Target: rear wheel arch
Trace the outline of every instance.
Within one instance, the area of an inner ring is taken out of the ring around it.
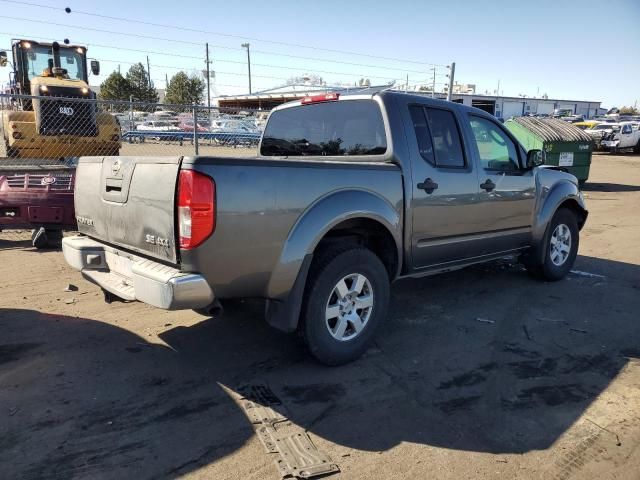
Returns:
[[[400,253],[395,240],[388,228],[379,221],[365,217],[354,217],[336,224],[320,239],[313,252],[315,257],[324,250],[338,245],[351,246],[361,246],[373,252],[383,262],[391,282],[397,277],[400,267]]]
[[[402,258],[402,215],[387,201],[374,193],[361,190],[347,190],[336,192],[319,200],[300,216],[299,220],[290,231],[279,260],[272,272],[266,294],[268,300],[266,315],[268,323],[278,329],[290,332],[295,330],[298,326],[301,308],[301,293],[306,288],[309,271],[316,257],[327,247],[341,243],[346,246],[363,246],[378,256],[385,267],[390,281],[396,278],[400,269]]]

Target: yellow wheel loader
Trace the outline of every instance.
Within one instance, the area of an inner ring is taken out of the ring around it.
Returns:
[[[74,45],[61,45],[57,42],[47,43],[25,40],[14,40],[12,44],[13,70],[10,76],[10,86],[9,103],[3,101],[2,122],[5,147],[7,157],[31,159],[64,159],[82,156],[118,155],[120,147],[120,127],[115,117],[108,113],[98,111],[95,93],[89,89],[86,47]],[[91,73],[99,75],[99,63],[92,59],[90,63]],[[0,55],[0,66],[8,64],[7,52],[2,51]]]

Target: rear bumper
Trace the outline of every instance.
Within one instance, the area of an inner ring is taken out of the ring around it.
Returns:
[[[207,307],[214,302],[214,293],[202,275],[195,273],[185,273],[172,267],[122,251],[83,236],[65,237],[62,244],[65,260],[75,269],[81,271],[85,278],[124,300],[137,300],[162,309],[190,309]]]

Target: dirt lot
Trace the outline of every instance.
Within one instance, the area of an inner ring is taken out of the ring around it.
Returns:
[[[506,261],[440,276],[394,284],[390,315],[373,348],[359,361],[341,368],[325,368],[311,360],[297,339],[270,329],[263,323],[261,302],[229,302],[223,319],[208,319],[191,312],[164,312],[139,304],[103,304],[101,292],[67,267],[59,251],[37,252],[15,234],[0,234],[0,430],[0,478],[153,478],[278,479],[273,454],[267,454],[235,397],[249,385],[268,385],[286,410],[292,431],[306,431],[342,470],[333,478],[354,479],[389,478],[640,479],[640,166],[640,157],[597,155],[586,191],[590,217],[583,233],[575,270],[564,282],[543,283],[533,280],[519,267]],[[68,283],[79,286],[79,291],[63,292]]]

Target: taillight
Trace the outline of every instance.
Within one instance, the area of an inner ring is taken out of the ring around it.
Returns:
[[[178,224],[180,249],[191,249],[197,247],[212,234],[215,228],[215,183],[211,177],[192,170],[181,170],[179,175],[178,190]]]

